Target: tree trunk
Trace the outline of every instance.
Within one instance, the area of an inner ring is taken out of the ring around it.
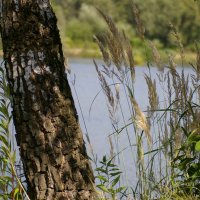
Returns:
[[[90,164],[86,152],[81,130],[78,122],[78,118],[65,72],[64,61],[59,33],[57,28],[55,15],[48,0],[0,0],[0,18],[4,57],[8,81],[9,82],[12,100],[14,124],[16,129],[16,137],[18,146],[19,146],[25,174],[27,182],[28,192],[31,200],[62,200],[67,199],[71,200],[91,199],[95,199],[94,178]]]

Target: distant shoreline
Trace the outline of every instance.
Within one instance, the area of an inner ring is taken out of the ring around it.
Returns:
[[[80,58],[100,58],[102,57],[100,51],[98,49],[86,48],[64,48],[63,51],[65,56],[69,57]]]
[[[80,58],[103,59],[102,56],[101,51],[100,53],[99,49],[85,48],[78,47],[76,48],[64,48],[63,52],[67,59],[68,58]],[[196,63],[196,53],[194,52],[189,51],[185,51],[183,55],[181,56],[179,52],[174,50],[169,50],[173,57],[175,63],[178,65],[182,64],[187,65],[191,64],[191,63],[195,65]],[[134,51],[134,55],[133,55],[135,62],[136,65],[145,65],[147,64],[147,60],[139,49],[135,49]],[[167,53],[165,53],[169,51],[163,49],[159,51],[161,55],[161,63],[169,63],[169,59]],[[154,62],[153,58],[150,59],[151,63],[155,63]]]
[[[79,47],[75,48],[63,48],[63,51],[65,58],[71,58],[90,59],[102,59],[102,57],[101,52],[97,49],[93,48],[82,48]],[[187,65],[191,64],[196,65],[196,58],[197,56],[195,52],[185,52],[183,55],[184,60],[182,60],[182,58],[180,54],[178,52],[174,51],[172,53],[174,61],[177,64],[183,64]],[[144,65],[147,63],[147,59],[145,58],[144,57],[139,50],[135,50],[134,53],[135,64],[138,65]],[[162,56],[162,60],[161,58],[162,63],[168,63],[168,59],[167,54],[165,51],[166,50],[162,50],[160,51],[162,55],[165,54],[165,56]],[[3,58],[3,50],[0,50],[0,58]],[[151,60],[150,60],[152,64],[154,62],[152,58]]]

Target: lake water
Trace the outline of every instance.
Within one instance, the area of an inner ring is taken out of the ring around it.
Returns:
[[[74,99],[79,115],[80,122],[83,132],[86,132],[84,125],[76,95],[74,90],[74,86],[70,80],[74,80],[75,75],[75,87],[81,107],[82,111],[89,135],[95,151],[101,158],[101,156],[109,153],[108,137],[113,131],[110,121],[106,103],[105,96],[101,88],[96,70],[92,59],[77,60],[75,59],[69,60],[69,64],[71,69],[71,75],[67,77],[70,83]],[[136,69],[136,78],[135,87],[136,85],[135,95],[141,107],[145,109],[148,102],[148,97],[147,88],[143,78],[144,72],[147,72],[147,67],[140,67]],[[123,107],[126,119],[128,120],[129,116],[129,111],[126,103],[124,103]],[[126,102],[125,96],[123,94],[121,101]],[[101,67],[101,62],[99,62],[99,67]],[[89,113],[90,108],[91,108],[91,112]],[[98,93],[98,95],[95,99],[95,97]],[[94,99],[94,103],[92,103]]]
[[[79,115],[80,123],[84,134],[88,132],[91,141],[92,147],[100,160],[103,155],[109,155],[110,151],[110,147],[108,139],[109,134],[113,133],[113,128],[110,122],[109,115],[107,109],[105,97],[101,89],[96,70],[92,59],[81,59],[69,59],[69,65],[71,69],[71,73],[68,77],[72,89],[73,95]],[[135,163],[135,159],[131,152],[128,138],[126,133],[122,133],[117,137],[117,141],[114,141],[114,149],[118,148],[118,152],[122,151],[120,159],[123,163],[119,166],[127,172],[126,177],[131,184],[135,184],[137,180],[136,176]],[[142,111],[147,109],[148,103],[148,95],[147,86],[144,77],[144,73],[149,74],[149,69],[145,66],[136,67],[135,91],[134,91],[135,97]],[[122,91],[120,99],[122,106],[125,122],[126,120],[126,124],[130,118],[130,113],[126,98]],[[136,143],[133,129],[129,128],[129,135],[132,146]],[[156,67],[151,67],[151,77],[157,79],[157,75],[158,71]],[[185,74],[193,73],[192,68],[184,68]],[[119,115],[119,127],[124,125],[122,118]],[[157,85],[158,93],[162,94],[161,93],[162,89],[159,85]],[[165,101],[164,96],[160,95],[160,101]],[[88,144],[86,141],[88,153],[90,154],[90,149]],[[82,110],[83,116],[81,115],[80,106]],[[92,104],[92,108],[90,114],[89,111]],[[78,95],[79,103],[78,102],[76,94]],[[75,80],[75,85],[71,83]],[[176,69],[180,72],[181,68]],[[84,128],[86,123],[87,130]],[[99,61],[99,66],[101,66],[101,62]],[[74,87],[77,91],[75,93]],[[98,94],[97,98],[94,97]],[[137,153],[135,150],[135,156]],[[94,103],[92,103],[94,99]]]
[[[88,154],[91,156],[90,146],[87,141],[85,135],[88,134],[91,142],[94,153],[96,154],[99,160],[101,160],[102,156],[110,154],[110,147],[108,139],[108,135],[113,134],[113,128],[110,121],[106,103],[105,95],[102,92],[97,73],[92,59],[69,59],[69,64],[71,72],[68,76],[77,110],[79,115],[79,119],[86,143]],[[121,155],[120,160],[124,162],[119,166],[126,172],[126,178],[130,184],[135,184],[137,180],[136,176],[135,163],[135,159],[132,151],[131,153],[130,144],[126,133],[121,133],[118,137],[114,139],[114,151],[119,151]],[[149,70],[146,66],[136,67],[135,91],[134,91],[135,97],[141,109],[145,111],[148,104],[148,95],[147,86],[144,77],[144,73],[148,74]],[[126,124],[130,118],[130,113],[125,94],[121,93],[120,99],[121,105],[123,111],[124,121],[122,119],[119,114],[119,127],[124,125],[125,120]],[[129,129],[129,135],[132,146],[135,144],[135,137],[133,129]],[[156,67],[151,67],[151,77],[156,79],[158,71]],[[192,73],[192,68],[185,68],[185,74]],[[158,85],[158,94],[160,90],[161,92],[161,88]],[[161,96],[160,102],[164,100],[164,97]],[[100,67],[101,65],[101,61],[97,61]],[[122,90],[124,88],[119,88]],[[90,108],[92,110],[89,112]]]

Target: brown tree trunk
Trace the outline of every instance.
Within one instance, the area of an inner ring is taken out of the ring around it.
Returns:
[[[64,60],[60,38],[56,23],[56,18],[48,0],[0,0],[0,13],[1,31],[5,63],[8,81],[10,85],[12,99],[14,124],[15,124],[17,142],[19,146],[28,188],[28,192],[31,200],[58,200],[70,199],[68,200],[95,199],[94,178],[85,148],[81,131],[79,126],[78,119],[68,82],[65,73]]]

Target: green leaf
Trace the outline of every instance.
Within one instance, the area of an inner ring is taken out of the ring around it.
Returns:
[[[2,182],[7,182],[5,183],[9,182],[12,182],[13,181],[12,177],[8,176],[4,176],[0,178],[1,183]]]
[[[96,186],[104,192],[109,193],[109,190],[103,185],[98,185]]]
[[[175,157],[173,161],[175,162],[179,160],[183,160],[182,157],[183,159],[185,155],[180,155],[176,157]]]
[[[0,194],[1,199],[0,197],[0,199],[4,200],[8,200],[9,196],[10,195],[3,193],[5,194]]]
[[[108,170],[110,171],[119,171],[119,168],[112,168],[110,169]]]
[[[111,173],[109,174],[112,176],[114,176],[118,175],[122,173],[120,170],[119,172]]]
[[[193,165],[189,167],[187,171],[189,176],[190,176],[190,177],[194,175],[196,171],[195,167]]]
[[[18,187],[17,186],[14,190],[14,191],[13,195],[15,199],[16,196],[20,191]]]
[[[101,172],[107,174],[107,171],[105,169],[99,168],[94,169],[99,172]]]
[[[100,163],[104,166],[108,165],[107,164],[106,162],[100,161]]]
[[[1,135],[0,136],[0,140],[5,146],[9,146],[9,144],[8,140],[5,136]]]
[[[102,160],[105,164],[107,161],[106,156],[103,156],[103,160]]]
[[[6,106],[2,104],[1,103],[0,112],[7,118],[9,118],[9,112]]]
[[[200,136],[197,132],[198,129],[196,129],[193,131],[192,132],[188,138],[189,143],[193,143],[196,142],[200,140]]]
[[[110,194],[115,194],[115,190],[113,188],[109,188],[108,190]],[[113,197],[113,199],[114,199],[114,198]]]
[[[6,155],[5,156],[9,158],[10,156],[10,152],[8,148],[4,146],[2,146],[1,148],[2,152]]]
[[[15,163],[16,161],[16,151],[12,151],[14,152],[10,152],[12,153],[11,158],[12,163]]]
[[[185,158],[183,159],[182,159],[179,165],[178,165],[180,170],[184,170],[188,164],[192,162],[192,160],[193,162],[195,158]]]
[[[120,175],[118,176],[114,179],[112,183],[112,187],[113,187],[118,183],[120,179]]]
[[[97,178],[105,182],[109,182],[108,181],[105,177],[100,175],[101,176],[97,176]]]
[[[116,165],[112,163],[112,158],[107,164],[107,166],[112,167],[116,167]]]
[[[122,191],[126,189],[126,187],[122,186],[124,187],[120,187],[115,190],[116,193],[120,193]]]
[[[195,150],[198,151],[200,151],[200,141],[198,141],[195,146]]]

